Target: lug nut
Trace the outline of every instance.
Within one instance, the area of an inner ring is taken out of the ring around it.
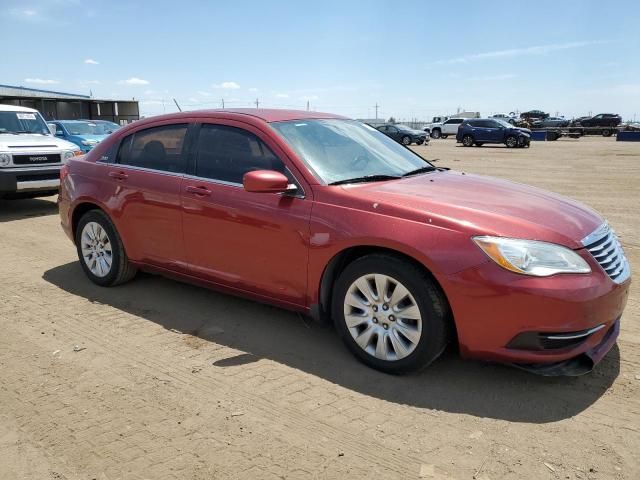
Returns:
[[[376,312],[378,311],[378,309],[377,305],[374,305],[373,307],[373,311]]]
[[[378,323],[378,319],[375,317],[373,317],[372,321],[377,324]]]
[[[395,321],[395,317],[394,315],[390,315],[389,318],[390,321]]]
[[[388,329],[388,324],[384,323],[383,326],[383,327],[385,330]]]
[[[384,311],[388,310],[388,306],[387,304],[383,304],[383,310],[386,310]]]

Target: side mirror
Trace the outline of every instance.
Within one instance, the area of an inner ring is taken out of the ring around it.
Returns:
[[[56,126],[54,125],[49,125],[48,123],[48,129],[51,135],[55,136],[56,134]]]
[[[245,173],[243,177],[243,187],[247,192],[260,193],[282,193],[289,190],[289,181],[286,176],[279,172],[271,170],[257,170]]]

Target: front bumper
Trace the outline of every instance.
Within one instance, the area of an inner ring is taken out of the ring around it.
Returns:
[[[523,365],[540,364],[552,365],[586,355],[598,362],[616,341],[618,325],[628,298],[630,280],[620,284],[613,282],[586,250],[581,250],[580,255],[591,265],[592,273],[584,275],[571,275],[565,274],[542,278],[520,275],[504,270],[489,260],[481,265],[444,278],[440,279],[453,311],[461,353],[465,357]],[[556,344],[548,343],[542,348],[513,341],[532,331],[544,337],[562,336],[563,332],[570,333],[589,331],[605,325],[579,341]]]
[[[46,166],[48,167],[28,168],[10,168],[0,169],[0,195],[26,192],[51,191],[58,190],[60,183],[60,172],[61,166]]]

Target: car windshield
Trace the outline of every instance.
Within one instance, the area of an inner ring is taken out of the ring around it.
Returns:
[[[279,122],[270,124],[284,139],[313,172],[323,181],[328,184],[347,180],[353,178],[384,176],[398,177],[417,169],[431,165],[424,159],[372,127],[356,121],[339,119],[324,119],[320,120],[303,120]]]
[[[103,134],[107,135],[119,129],[120,125],[110,122],[105,122],[103,123],[96,123],[96,131],[100,133],[98,134]]]
[[[48,134],[50,133],[46,124],[38,112],[6,111],[0,111],[0,134],[7,133],[25,133]]]
[[[495,118],[492,120],[498,123],[502,126],[507,128],[511,128],[514,126],[509,123],[505,121],[498,118]]]
[[[77,121],[72,122],[60,122],[66,129],[70,135],[105,135],[101,128],[96,123]]]

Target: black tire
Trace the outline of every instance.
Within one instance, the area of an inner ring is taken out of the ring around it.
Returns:
[[[448,137],[448,135],[446,134],[441,134],[441,138],[443,139],[447,139]]]
[[[422,145],[424,142],[422,140],[418,140],[417,142],[416,140],[416,145]]]
[[[474,144],[475,143],[473,138],[471,135],[467,134],[463,136],[462,141],[463,146],[468,147],[472,147]]]
[[[514,148],[518,146],[518,139],[513,135],[509,135],[505,140],[505,145],[509,148]]]
[[[431,137],[435,139],[437,139],[441,138],[441,130],[437,128],[431,131]]]
[[[608,137],[612,136],[612,130],[608,129],[603,129],[602,132],[602,136],[604,137]]]
[[[480,147],[481,147],[485,144],[482,142],[477,142],[476,141],[475,146]]]
[[[412,145],[411,144],[411,138],[408,136],[406,135],[401,138],[401,143],[406,146]]]
[[[115,227],[110,219],[102,210],[94,209],[84,214],[80,219],[76,228],[75,240],[79,261],[85,273],[93,283],[105,287],[118,285],[126,282],[132,279],[136,275],[137,270],[134,266],[130,264],[120,237]],[[112,263],[110,271],[103,277],[96,275],[90,270],[83,257],[81,249],[81,237],[84,226],[90,222],[96,222],[106,233],[112,246]]]
[[[450,311],[446,298],[434,280],[421,268],[403,259],[388,254],[371,254],[355,260],[345,268],[334,285],[332,308],[332,316],[337,330],[349,350],[363,363],[380,371],[397,374],[421,369],[433,362],[444,350],[449,340],[451,328]],[[377,358],[369,354],[358,345],[350,333],[345,321],[344,308],[344,298],[353,282],[361,276],[373,273],[383,274],[391,277],[404,285],[415,299],[422,318],[422,329],[420,338],[414,350],[407,356],[398,360],[388,361]]]

